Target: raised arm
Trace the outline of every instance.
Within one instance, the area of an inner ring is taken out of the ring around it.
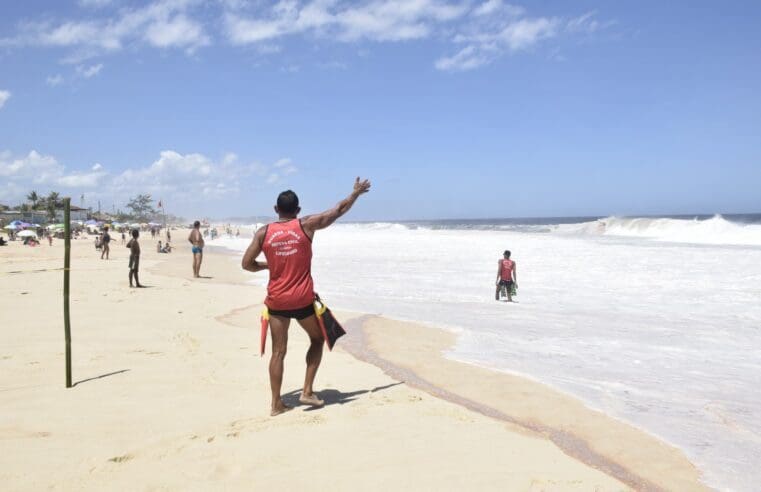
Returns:
[[[361,180],[358,176],[355,181],[353,190],[349,196],[344,199],[331,209],[321,213],[304,217],[301,222],[304,229],[307,234],[312,237],[315,231],[326,228],[332,224],[339,218],[348,212],[360,195],[366,193],[370,190],[371,184],[368,180]]]
[[[247,271],[256,272],[269,268],[266,262],[260,262],[256,260],[262,251],[262,247],[266,228],[264,227],[257,230],[251,243],[244,254],[242,261],[242,268]]]

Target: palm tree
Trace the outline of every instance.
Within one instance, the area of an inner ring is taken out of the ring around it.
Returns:
[[[27,200],[31,202],[33,211],[37,209],[38,203],[40,200],[40,196],[35,192],[37,191],[32,191],[26,196]]]
[[[50,192],[48,196],[46,197],[45,201],[46,209],[50,218],[54,219],[56,216],[56,209],[60,201],[59,197],[59,193],[55,192]]]

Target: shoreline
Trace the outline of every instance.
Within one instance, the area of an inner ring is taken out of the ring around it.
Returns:
[[[4,275],[16,270],[0,291],[19,312],[39,313],[30,319],[16,317],[6,309],[0,315],[0,328],[22,328],[2,331],[5,345],[0,354],[0,403],[4,408],[0,437],[18,451],[0,458],[0,477],[11,489],[28,490],[50,487],[100,490],[106,487],[197,489],[223,481],[234,491],[292,481],[293,486],[311,486],[310,477],[293,477],[292,463],[314,460],[309,447],[285,445],[301,438],[318,439],[325,453],[340,455],[345,463],[309,467],[310,472],[344,490],[375,477],[374,488],[444,488],[602,490],[651,489],[649,481],[617,476],[622,470],[589,465],[539,429],[448,400],[445,391],[460,394],[436,378],[451,379],[446,365],[455,364],[440,354],[447,341],[447,333],[404,323],[405,335],[422,334],[411,359],[427,367],[409,366],[422,382],[429,381],[435,389],[418,388],[413,377],[393,378],[352,352],[352,337],[366,336],[365,352],[373,350],[394,366],[405,367],[398,358],[411,348],[386,346],[406,343],[398,334],[402,322],[337,311],[350,333],[333,353],[327,353],[316,382],[328,405],[317,412],[300,408],[274,420],[268,416],[267,360],[258,356],[258,316],[265,289],[244,283],[251,278],[226,254],[209,249],[201,271],[214,278],[190,279],[190,254],[178,229],[175,253],[159,256],[144,239],[141,281],[153,288],[128,289],[125,249],[114,243],[110,262],[97,260],[89,242],[73,242],[72,309],[75,389],[63,389],[60,317],[60,274],[62,240],[50,247],[0,249]],[[299,388],[305,339],[293,332],[283,389]],[[459,395],[492,408],[493,403],[479,395]],[[705,490],[704,485],[692,484],[679,490]],[[490,394],[489,383],[480,388]]]
[[[351,316],[349,321],[342,323],[349,334],[337,344],[338,350],[345,351],[360,360],[378,367],[391,377],[440,398],[481,414],[513,425],[528,432],[548,438],[568,455],[617,479],[637,490],[713,490],[701,480],[701,473],[679,448],[646,430],[590,407],[579,398],[527,375],[506,372],[449,358],[444,354],[456,344],[457,334],[452,330],[414,320],[399,320],[384,316],[334,309],[337,315]],[[498,398],[492,398],[485,391],[469,392],[465,389],[467,381],[451,384],[452,378],[466,373],[475,380],[486,377],[494,382],[494,386],[511,385],[519,387],[518,395],[503,394]],[[420,356],[420,346],[425,349],[422,359],[447,373],[449,377],[426,378],[426,374],[421,365],[408,363]],[[503,403],[516,396],[538,400],[530,407],[516,409]],[[573,418],[553,418],[541,409],[548,400],[555,406],[551,413],[569,413]],[[211,250],[222,257],[239,258],[241,254],[218,245]],[[575,419],[587,421],[583,431],[574,430],[579,424]],[[399,340],[399,332],[405,332],[411,339],[406,342]],[[612,434],[620,438],[604,444],[596,441],[609,441]],[[243,273],[241,281],[246,282],[251,278]],[[405,347],[416,347],[414,351],[405,351]],[[639,448],[634,453],[629,448]]]

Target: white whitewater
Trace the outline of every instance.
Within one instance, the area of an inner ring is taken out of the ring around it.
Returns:
[[[761,445],[761,248],[752,246],[761,236],[761,225],[738,225],[717,217],[702,224],[655,218],[645,227],[635,219],[608,219],[604,232],[594,223],[558,226],[549,234],[495,230],[445,230],[411,229],[398,224],[339,225],[319,233],[315,241],[314,275],[318,291],[331,306],[419,321],[455,330],[461,335],[451,358],[500,370],[521,373],[578,396],[593,407],[630,422],[682,448],[704,473],[708,484],[724,490],[755,490],[761,481],[761,471],[756,465]],[[493,301],[497,260],[504,249],[511,249],[518,266],[518,303],[510,305]],[[251,240],[222,238],[212,242],[241,252]],[[255,283],[266,284],[266,274],[255,274]],[[724,236],[709,233],[711,228],[723,229]]]

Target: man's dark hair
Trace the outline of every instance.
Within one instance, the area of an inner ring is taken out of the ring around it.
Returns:
[[[509,250],[505,250],[503,254],[505,257],[509,259],[511,255],[511,252]]]
[[[291,190],[287,190],[282,192],[278,195],[277,202],[277,206],[279,213],[291,215],[296,213],[299,207],[299,200],[297,195]]]
[[[133,229],[131,232],[132,237],[136,239],[138,238],[139,234],[139,230],[137,229]]]
[[[200,226],[200,221],[196,220],[193,224],[194,228],[199,228]]]

